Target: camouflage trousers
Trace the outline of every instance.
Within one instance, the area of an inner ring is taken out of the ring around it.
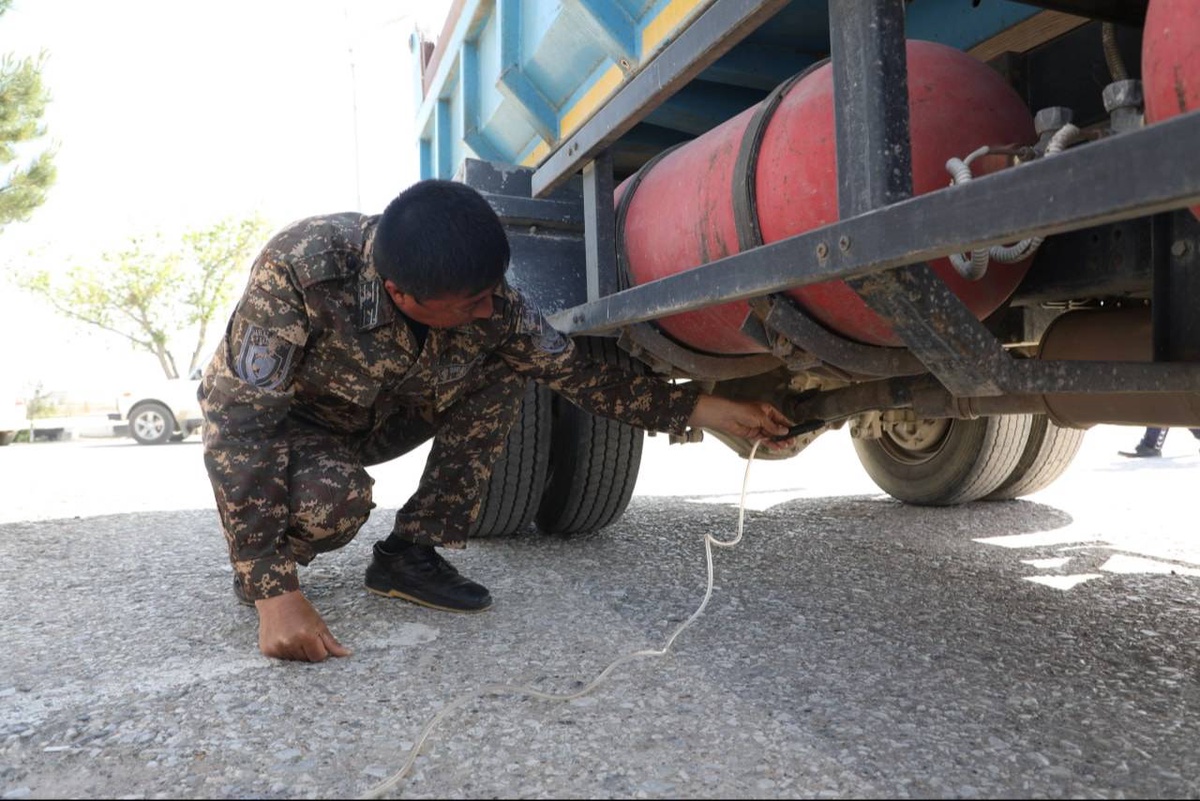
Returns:
[[[484,363],[468,392],[440,414],[417,408],[402,407],[380,421],[366,437],[349,437],[297,420],[288,420],[288,500],[287,548],[293,560],[305,566],[319,553],[339,549],[353,540],[375,506],[372,497],[373,480],[364,467],[390,461],[434,439],[417,490],[396,514],[394,529],[405,541],[462,549],[481,507],[481,492],[505,446],[506,437],[518,415],[526,380],[498,361]],[[230,538],[227,514],[218,495],[218,507],[226,537]]]

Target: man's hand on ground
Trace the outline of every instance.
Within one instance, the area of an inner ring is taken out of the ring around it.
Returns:
[[[771,443],[772,438],[787,435],[791,422],[775,407],[767,402],[736,401],[711,395],[702,395],[687,423],[693,427],[714,429],[730,435],[741,437],[751,440],[762,439],[767,447],[778,447],[778,443]]]
[[[321,662],[329,656],[341,657],[350,655],[351,651],[342,646],[332,634],[317,611],[298,590],[270,598],[257,600],[255,604],[259,617],[259,644],[261,652],[268,657],[290,660]]]

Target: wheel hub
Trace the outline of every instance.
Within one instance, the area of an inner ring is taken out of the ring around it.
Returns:
[[[152,412],[147,412],[138,415],[134,422],[134,427],[137,433],[142,437],[146,439],[154,439],[162,435],[165,428],[165,421],[162,416]]]
[[[910,421],[897,423],[884,431],[881,440],[883,446],[893,458],[908,463],[920,463],[928,460],[938,453],[945,441],[953,421],[947,418]]]

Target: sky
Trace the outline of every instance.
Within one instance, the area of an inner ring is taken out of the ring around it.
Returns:
[[[0,21],[0,52],[18,56],[47,54],[43,76],[52,98],[45,116],[49,136],[57,145],[58,179],[47,200],[26,223],[12,223],[0,231],[0,267],[34,260],[57,270],[119,248],[132,237],[206,227],[225,216],[261,213],[275,226],[309,215],[343,211],[379,212],[393,196],[418,178],[414,88],[417,80],[408,38],[417,26],[436,38],[451,0],[203,0],[16,0]],[[135,352],[120,337],[72,323],[0,280],[0,368],[5,384],[73,392],[103,391],[135,379],[162,376],[154,356]]]

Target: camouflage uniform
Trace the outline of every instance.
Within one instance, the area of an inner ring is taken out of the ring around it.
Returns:
[[[232,562],[249,598],[266,598],[299,588],[295,566],[351,541],[373,508],[371,483],[364,466],[389,460],[435,438],[419,488],[396,515],[395,530],[414,542],[461,549],[480,506],[480,491],[516,417],[527,378],[540,381],[588,411],[642,428],[682,433],[697,400],[697,391],[592,361],[578,354],[571,341],[550,327],[536,307],[503,282],[495,291],[492,317],[452,329],[430,329],[423,347],[397,310],[367,256],[378,217],[344,214],[301,220],[274,236],[254,263],[247,287],[197,393],[205,416],[204,455]]]

